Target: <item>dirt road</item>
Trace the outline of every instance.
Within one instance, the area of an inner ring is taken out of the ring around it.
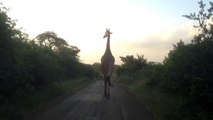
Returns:
[[[111,87],[111,96],[110,100],[108,100],[104,97],[103,96],[103,85],[102,81],[96,81],[78,91],[72,95],[62,100],[58,103],[54,105],[53,105],[43,112],[38,115],[32,120],[153,120],[152,115],[152,114],[147,111],[143,105],[139,102],[126,90],[120,86],[116,84],[115,83],[113,87]]]

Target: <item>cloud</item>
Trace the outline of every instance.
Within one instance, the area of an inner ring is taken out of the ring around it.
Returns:
[[[198,31],[194,28],[191,22],[187,22],[189,23],[186,23],[181,26],[174,28],[170,28],[166,29],[156,32],[152,33],[145,37],[138,40],[129,41],[124,43],[118,43],[116,44],[120,44],[119,47],[121,49],[117,50],[116,48],[116,54],[118,54],[122,56],[130,55],[137,55],[135,54],[145,55],[145,58],[149,59],[147,60],[149,61],[162,62],[169,52],[169,51],[173,49],[173,44],[175,44],[180,41],[180,39],[186,43],[190,43],[193,36],[197,34]]]

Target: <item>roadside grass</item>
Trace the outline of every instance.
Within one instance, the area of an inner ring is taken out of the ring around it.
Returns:
[[[177,108],[177,101],[176,99],[169,96],[165,94],[158,88],[150,88],[146,85],[144,81],[138,81],[128,84],[122,83],[132,93],[143,103],[144,103],[147,109],[153,113],[155,119],[158,120],[164,120],[167,118],[171,111],[174,111],[175,108]]]
[[[31,95],[24,100],[19,103],[9,104],[0,105],[0,120],[24,120],[34,115],[43,108],[49,103],[60,97],[73,92],[74,91],[81,88],[86,85],[93,81],[87,78],[77,78],[75,79],[70,80],[66,80],[64,81],[59,83],[55,83],[52,87],[48,88],[46,91],[39,93]]]

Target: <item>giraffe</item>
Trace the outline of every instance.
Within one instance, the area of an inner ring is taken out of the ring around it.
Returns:
[[[111,82],[110,78],[111,80],[111,77],[114,65],[115,60],[114,57],[111,52],[110,47],[110,34],[113,34],[110,31],[110,29],[106,29],[106,30],[105,34],[103,38],[106,38],[107,36],[107,41],[106,48],[105,52],[101,59],[101,71],[104,77],[104,94],[106,98],[107,96],[108,100],[110,96],[109,91],[109,86],[112,86]]]

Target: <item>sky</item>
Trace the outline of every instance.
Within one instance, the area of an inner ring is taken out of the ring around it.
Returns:
[[[181,38],[185,43],[189,43],[197,31],[193,26],[193,22],[181,16],[193,12],[197,12],[199,8],[196,0],[117,0],[1,0],[4,6],[10,8],[8,15],[13,19],[17,20],[17,28],[23,28],[24,32],[28,34],[31,39],[35,38],[37,35],[47,31],[53,31],[60,37],[66,40],[71,45],[76,46],[82,51],[79,53],[81,62],[91,64],[99,62],[105,50],[107,40],[102,38],[107,27],[112,31],[111,38],[111,50],[117,64],[121,64],[120,56],[133,55],[143,55],[149,61],[162,62],[169,52],[169,51],[173,49],[173,45],[180,41]],[[208,0],[203,0],[204,2],[208,4]]]

